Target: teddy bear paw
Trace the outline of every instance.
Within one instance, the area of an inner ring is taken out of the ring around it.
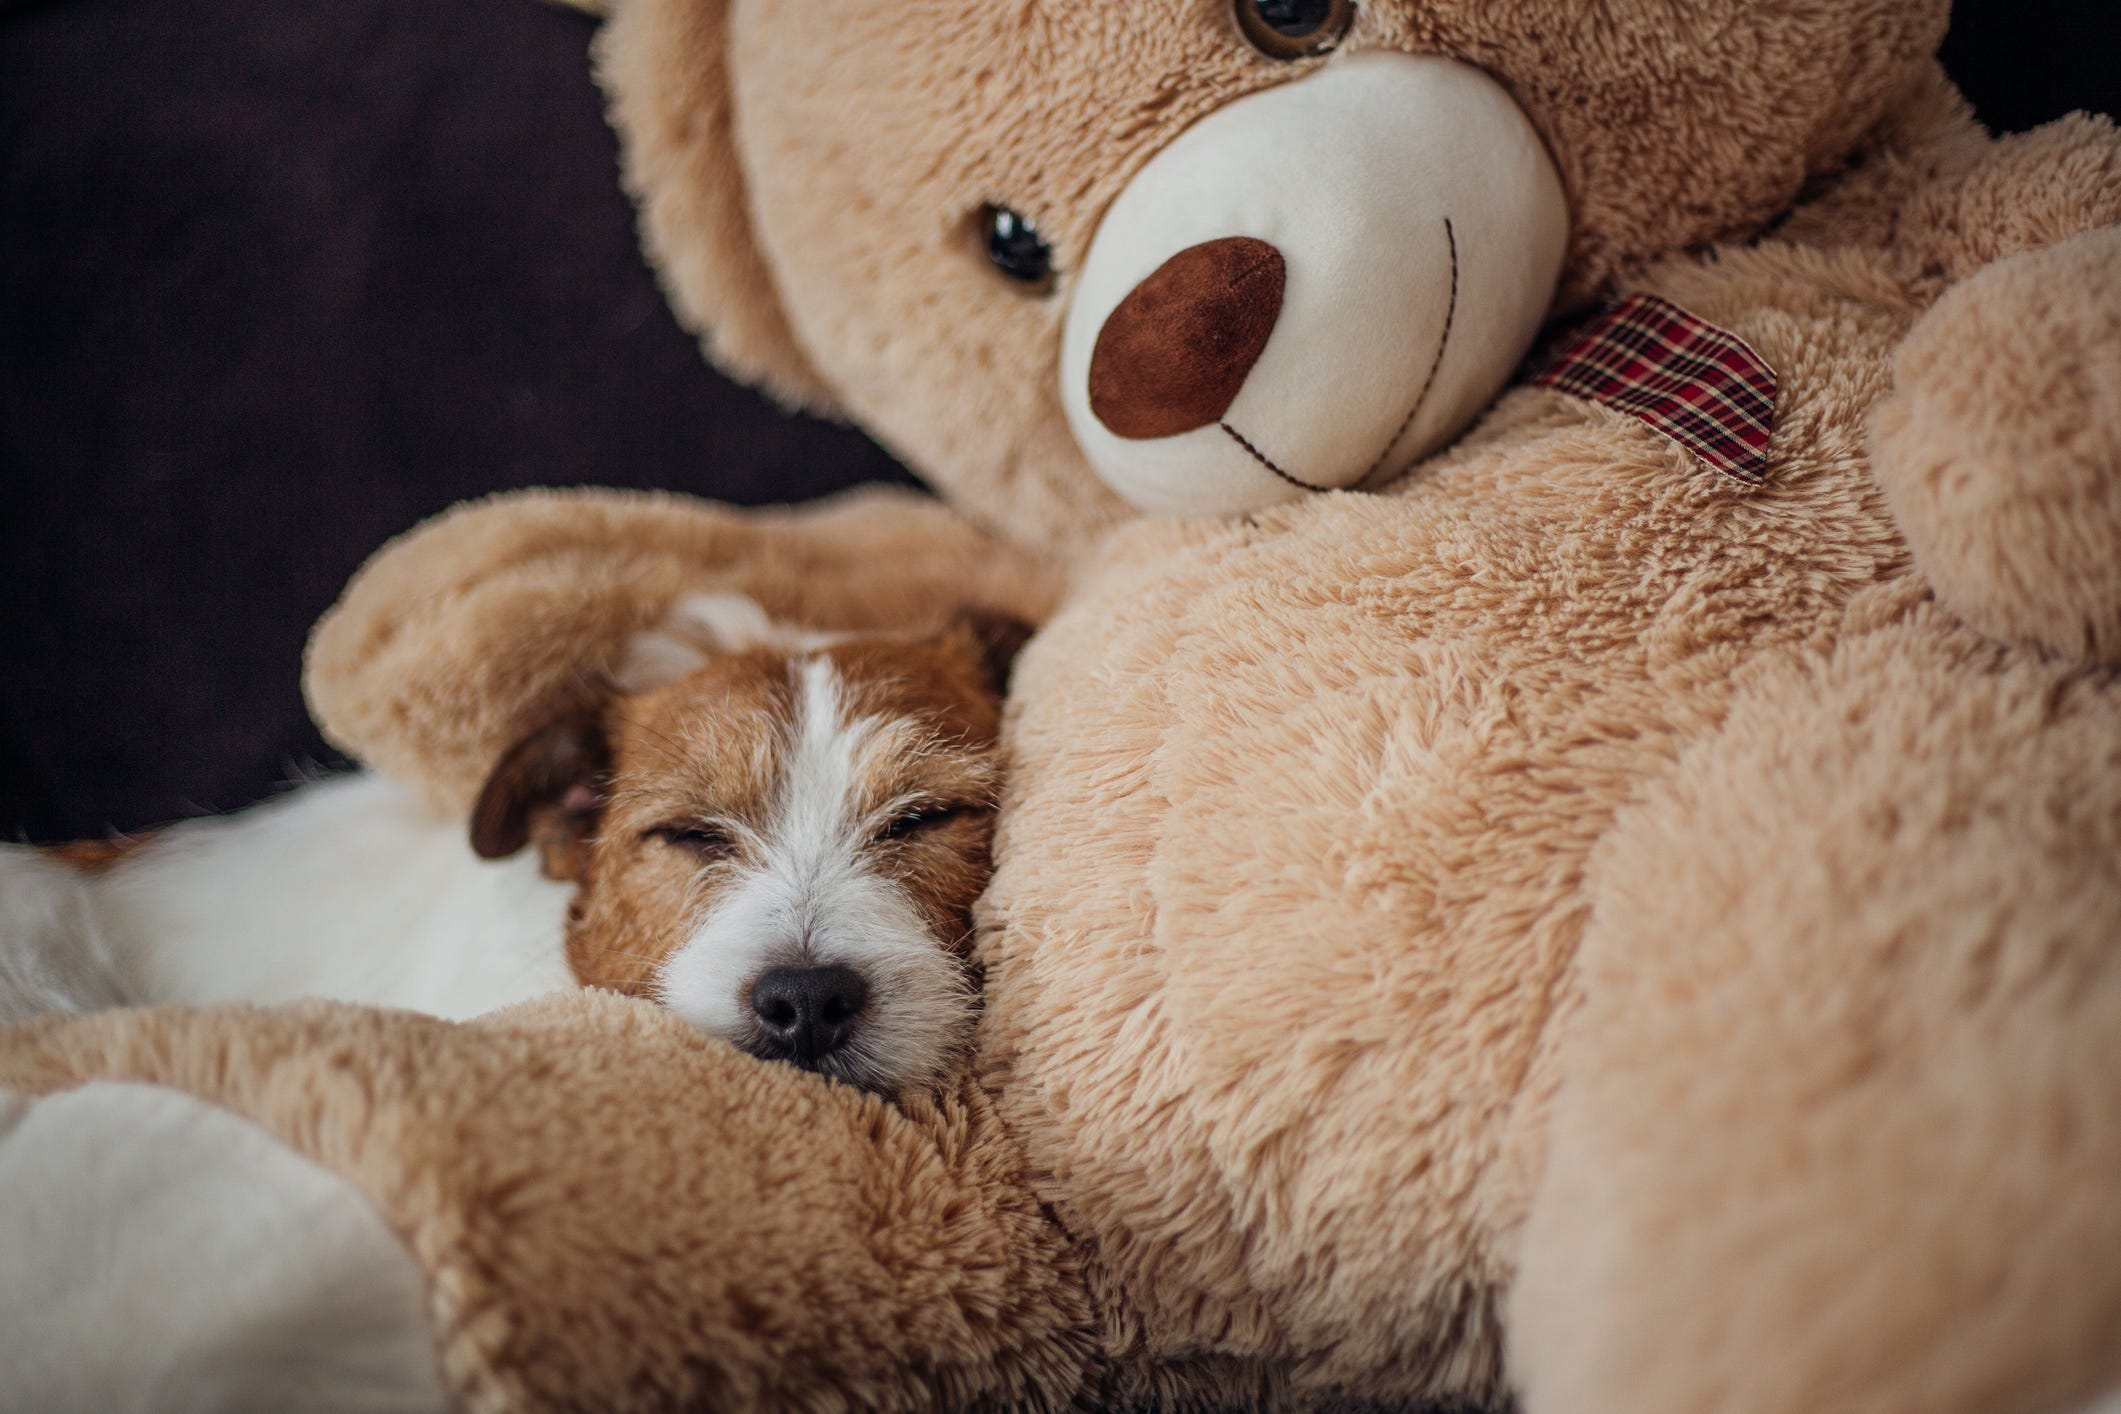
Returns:
[[[2121,661],[2121,228],[2109,228],[1998,263],[1949,291],[1919,322],[1897,353],[1895,392],[1872,416],[1872,463],[1920,568],[1943,603],[1974,628],[1997,639],[2104,662]]]

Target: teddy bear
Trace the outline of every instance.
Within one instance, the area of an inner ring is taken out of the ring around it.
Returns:
[[[119,1015],[38,1024],[0,1044],[0,1079],[34,1108],[130,1081],[239,1117],[379,1214],[437,1353],[432,1389],[463,1407],[1156,1408],[1462,1407],[1559,1411],[2083,1410],[2121,1383],[2121,679],[2121,137],[2093,116],[2002,139],[1982,132],[1931,57],[1948,18],[1942,0],[1688,0],[1660,6],[1557,0],[1177,0],[1156,6],[617,0],[598,52],[649,254],[712,359],[797,406],[856,419],[924,475],[950,509],[889,497],[753,516],[669,499],[541,492],[464,509],[384,550],[315,633],[307,680],[317,718],[353,755],[461,812],[495,752],[683,591],[732,587],[819,627],[930,618],[1001,595],[1046,619],[1017,662],[1004,738],[1011,770],[977,942],[985,1011],[963,1084],[890,1104],[728,1055],[643,1004],[584,993],[459,1026],[348,1009]]]

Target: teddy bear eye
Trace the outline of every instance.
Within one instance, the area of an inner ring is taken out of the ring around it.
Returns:
[[[980,209],[979,222],[989,260],[1005,277],[1035,293],[1044,294],[1051,290],[1053,282],[1052,256],[1050,247],[1032,224],[1019,213],[1005,206],[987,204]]]
[[[1354,0],[1234,0],[1238,26],[1249,43],[1270,58],[1286,61],[1323,54],[1335,47],[1345,35],[1354,18]]]

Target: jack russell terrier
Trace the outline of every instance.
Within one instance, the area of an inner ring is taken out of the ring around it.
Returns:
[[[359,774],[305,784],[277,802],[107,845],[0,846],[0,1022],[97,1006],[334,998],[464,1017],[578,982],[649,998],[745,1051],[884,1093],[939,1080],[968,1042],[976,997],[967,969],[972,903],[985,885],[1000,772],[996,742],[1007,665],[1030,630],[1012,620],[972,615],[930,639],[818,634],[778,625],[742,596],[704,595],[682,600],[662,627],[634,639],[617,674],[511,748],[489,775],[465,833],[389,782]]]

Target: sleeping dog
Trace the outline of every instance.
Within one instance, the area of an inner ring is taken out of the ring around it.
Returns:
[[[694,596],[631,646],[613,681],[583,695],[509,750],[489,775],[466,835],[389,782],[358,775],[310,783],[263,807],[110,844],[0,848],[0,1022],[46,1011],[117,1005],[334,998],[465,1016],[577,982],[650,998],[749,1052],[885,1093],[940,1078],[967,1041],[975,1001],[965,965],[972,903],[985,884],[999,773],[995,742],[1007,663],[1029,630],[1012,621],[971,617],[929,639],[814,634],[777,625],[740,596]]]

